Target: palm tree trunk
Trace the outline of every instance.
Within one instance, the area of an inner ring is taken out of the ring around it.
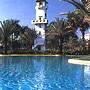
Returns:
[[[7,39],[6,38],[4,39],[5,45],[5,54],[7,54]]]
[[[7,31],[6,33],[7,29],[4,33],[4,46],[5,44],[4,50],[6,51],[4,51],[6,55],[7,53]]]
[[[60,54],[63,54],[63,39],[62,35],[60,35],[59,42],[59,46]]]
[[[84,51],[82,51],[84,55],[85,51],[85,32],[83,30],[82,34],[83,46],[82,44],[83,50]]]

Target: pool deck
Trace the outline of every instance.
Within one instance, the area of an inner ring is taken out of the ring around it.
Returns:
[[[68,60],[68,63],[73,64],[85,65],[89,65],[90,67],[90,55],[79,55],[81,56],[77,56]]]

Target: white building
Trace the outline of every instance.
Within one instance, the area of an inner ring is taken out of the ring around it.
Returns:
[[[86,33],[88,34],[85,34],[85,39],[86,41],[90,40],[90,33]]]
[[[37,37],[34,43],[34,45],[33,49],[41,50],[41,51],[45,50],[45,34],[46,26],[48,22],[47,17],[47,6],[48,2],[45,0],[36,0],[36,8],[35,6],[36,12],[36,19],[34,20],[32,20],[32,24],[36,25],[35,26],[35,28],[37,35]]]

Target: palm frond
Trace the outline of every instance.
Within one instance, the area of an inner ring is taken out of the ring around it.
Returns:
[[[62,0],[69,3],[73,5],[77,8],[81,10],[83,13],[88,15],[89,16],[90,16],[90,12],[85,8],[84,4],[81,3],[74,0]]]

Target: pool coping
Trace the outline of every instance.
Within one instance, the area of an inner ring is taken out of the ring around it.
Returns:
[[[83,56],[85,55],[67,55],[55,54],[0,54],[0,56],[66,56],[70,58],[71,59],[79,59],[79,60],[81,59],[77,57],[82,56]],[[85,57],[86,56],[87,56],[86,54]],[[90,55],[89,54],[89,56],[90,56]]]
[[[13,57],[16,56],[14,57],[19,56],[74,56],[72,55],[57,55],[59,54],[53,55],[46,55],[40,54],[42,55],[38,54],[33,55],[35,54],[11,54],[3,55],[5,54],[0,54],[0,57],[6,56],[5,57],[9,56]],[[85,60],[78,58],[71,58],[73,59],[68,59],[68,63],[72,64],[76,64],[79,65],[77,64],[82,65],[89,65],[90,67],[90,60],[86,60],[85,58]]]
[[[46,55],[40,54],[42,55],[38,54],[33,55],[35,54],[5,54],[7,55],[3,54],[0,54],[0,56],[64,56],[62,55],[57,55],[59,54],[53,55]]]

